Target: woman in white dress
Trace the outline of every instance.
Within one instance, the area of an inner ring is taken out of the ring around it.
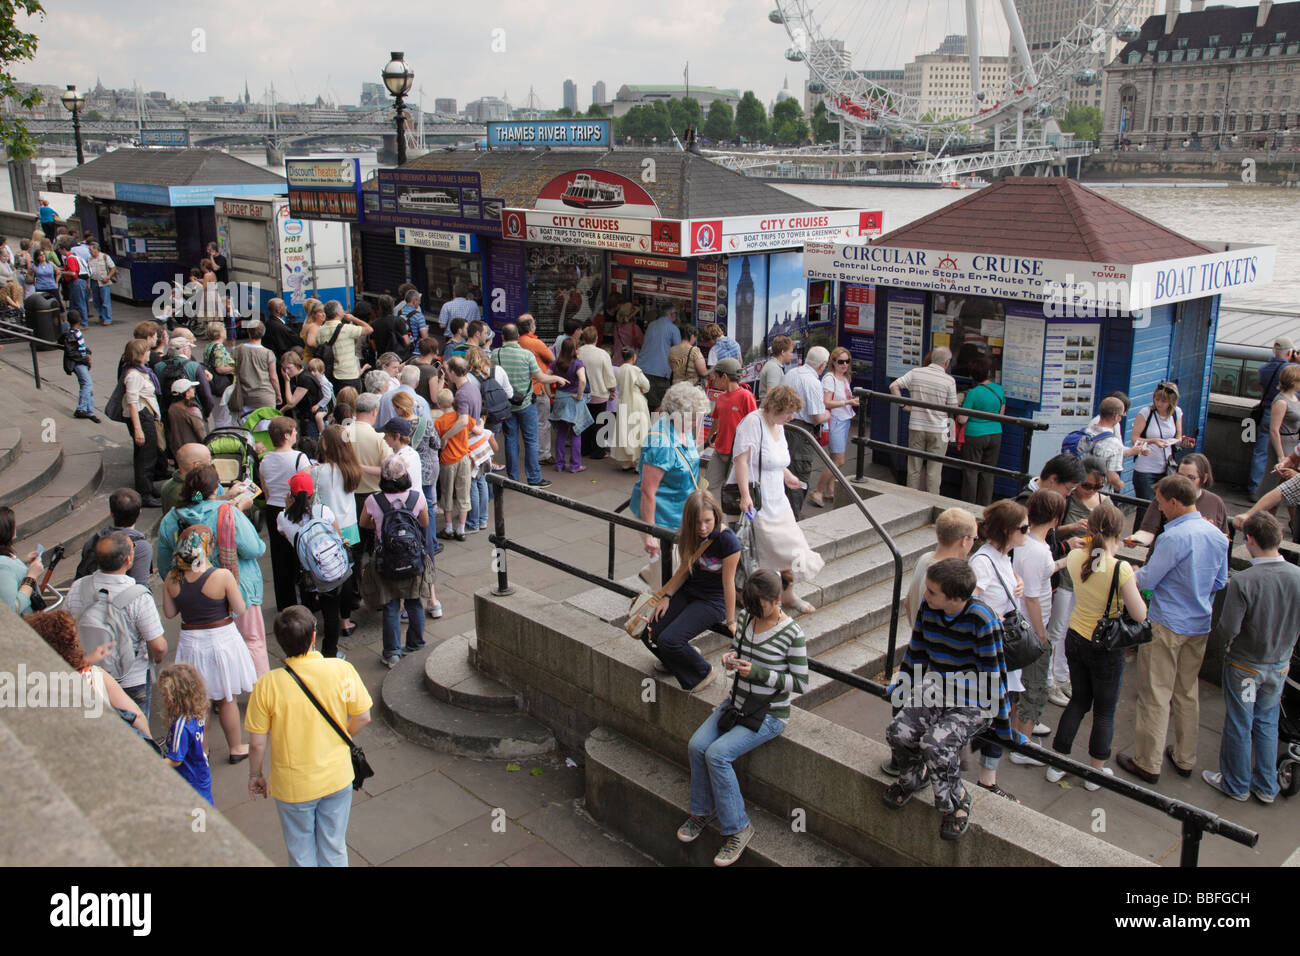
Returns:
[[[248,757],[248,744],[241,742],[241,723],[235,696],[252,690],[257,677],[252,657],[233,619],[245,611],[237,579],[230,571],[212,566],[208,556],[215,547],[215,536],[208,526],[197,524],[188,527],[179,535],[173,555],[173,569],[167,578],[164,590],[164,614],[169,619],[181,615],[181,627],[175,661],[191,663],[203,679],[211,699],[217,703],[219,719],[228,744],[230,763],[238,763]]]
[[[791,459],[783,428],[802,407],[802,400],[792,387],[781,385],[768,390],[759,409],[746,416],[737,427],[732,452],[732,470],[726,482],[739,485],[741,512],[747,514],[757,508],[752,518],[756,559],[759,567],[780,572],[783,582],[782,605],[806,614],[816,609],[793,594],[793,582],[812,580],[825,564],[824,559],[809,546],[785,494],[785,489],[798,487],[799,481],[789,469]],[[752,480],[759,485],[760,502],[754,502],[749,485]]]
[[[615,438],[610,451],[611,455],[624,471],[631,471],[639,464],[641,447],[650,428],[651,421],[646,396],[649,389],[649,382],[643,371],[636,365],[637,353],[632,347],[624,346],[621,351],[621,361],[616,374],[617,408],[617,425]]]

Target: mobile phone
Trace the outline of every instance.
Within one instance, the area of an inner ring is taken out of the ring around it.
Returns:
[[[39,560],[43,558],[44,552],[45,550],[43,545],[38,543],[36,547],[36,551],[37,559]]]

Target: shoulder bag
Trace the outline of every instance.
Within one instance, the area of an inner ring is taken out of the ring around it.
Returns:
[[[1117,600],[1119,613],[1113,618],[1108,615],[1098,619],[1091,636],[1092,643],[1100,649],[1108,651],[1134,647],[1150,642],[1152,638],[1152,628],[1149,621],[1139,623],[1133,620],[1121,600]],[[1105,608],[1109,612],[1111,601],[1118,598],[1118,580],[1121,561],[1116,560]]]
[[[1017,670],[1027,666],[1037,660],[1046,648],[1018,608],[1013,593],[1006,584],[992,559],[986,555],[982,555],[988,560],[1000,584],[1013,607],[1002,616],[1003,640],[1003,650],[1007,671]]]
[[[759,731],[770,709],[774,695],[759,695],[751,693],[744,709],[738,708],[735,703],[740,678],[737,673],[733,678],[733,685],[729,700],[720,710],[717,721],[718,730],[722,733],[726,733],[738,725],[755,732]],[[751,650],[753,645],[753,622],[751,618],[746,625],[750,638]],[[744,636],[742,632],[741,646],[743,652]]]
[[[629,636],[637,638],[642,637],[659,601],[663,598],[667,588],[674,582],[671,578],[655,592],[643,592],[633,599],[624,627]],[[685,568],[685,573],[689,576],[690,570],[712,543],[710,539],[705,539],[696,550],[688,562],[678,569],[679,574]]]
[[[1265,399],[1269,391],[1276,382],[1282,369],[1287,363],[1284,362],[1276,368],[1273,375],[1270,379],[1269,385],[1263,388],[1261,392],[1261,401],[1251,409],[1249,414],[1251,419],[1253,419],[1257,427],[1261,425],[1266,406]],[[1271,401],[1267,404],[1271,405]]]
[[[760,421],[760,439],[758,449],[758,462],[757,471],[752,472],[750,477],[757,475],[760,481],[748,481],[750,496],[755,512],[760,511],[762,506],[761,499],[761,489],[762,455],[765,424]],[[724,515],[741,514],[739,487],[738,483],[732,482],[723,485],[721,492],[721,500],[720,504]]]
[[[374,772],[368,763],[363,751],[335,721],[323,707],[301,679],[286,663],[285,668],[322,716],[349,747],[354,774],[353,789],[359,791],[366,779],[374,776]]]

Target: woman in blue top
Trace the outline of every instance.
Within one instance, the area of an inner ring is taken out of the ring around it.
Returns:
[[[989,465],[997,465],[1002,439],[1002,423],[968,416],[956,416],[957,425],[965,425],[965,436],[961,451],[962,460]],[[1001,386],[993,381],[992,364],[987,356],[979,355],[971,359],[968,367],[974,385],[966,394],[962,407],[999,414],[1005,413],[1005,394]],[[962,500],[983,506],[990,504],[993,496],[993,474],[972,468],[964,470],[963,477]]]
[[[48,260],[44,250],[38,249],[34,254],[31,268],[29,270],[29,281],[33,284],[36,291],[54,293],[57,297],[58,281],[62,272],[56,264]]]
[[[690,640],[713,625],[722,622],[734,633],[736,616],[736,596],[735,579],[741,548],[738,538],[724,523],[720,507],[708,491],[696,491],[687,498],[682,512],[681,527],[677,540],[679,567],[668,583],[644,632],[643,641],[685,690],[707,686],[717,673],[690,644]]]
[[[35,552],[29,553],[26,565],[15,554],[12,546],[16,531],[16,517],[14,511],[6,506],[0,506],[0,599],[21,616],[31,612],[31,597],[36,588],[35,582],[45,570]]]
[[[657,418],[642,445],[638,479],[632,490],[630,508],[633,515],[644,521],[674,530],[681,526],[683,508],[687,498],[698,487],[699,455],[695,437],[700,422],[712,404],[701,389],[686,383],[678,383],[667,390],[660,405]],[[660,551],[659,538],[646,534],[644,543],[647,554],[655,557]]]

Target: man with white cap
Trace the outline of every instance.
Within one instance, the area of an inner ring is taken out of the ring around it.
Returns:
[[[172,383],[172,400],[167,411],[167,433],[173,449],[189,444],[202,444],[207,433],[203,413],[196,396],[199,382],[181,377]]]
[[[1261,390],[1261,400],[1262,416],[1256,430],[1256,441],[1250,467],[1249,484],[1252,495],[1257,493],[1266,468],[1270,438],[1271,412],[1272,405],[1278,394],[1281,372],[1286,365],[1292,364],[1294,344],[1290,338],[1284,336],[1276,339],[1273,345],[1273,357],[1258,369],[1258,383]]]

